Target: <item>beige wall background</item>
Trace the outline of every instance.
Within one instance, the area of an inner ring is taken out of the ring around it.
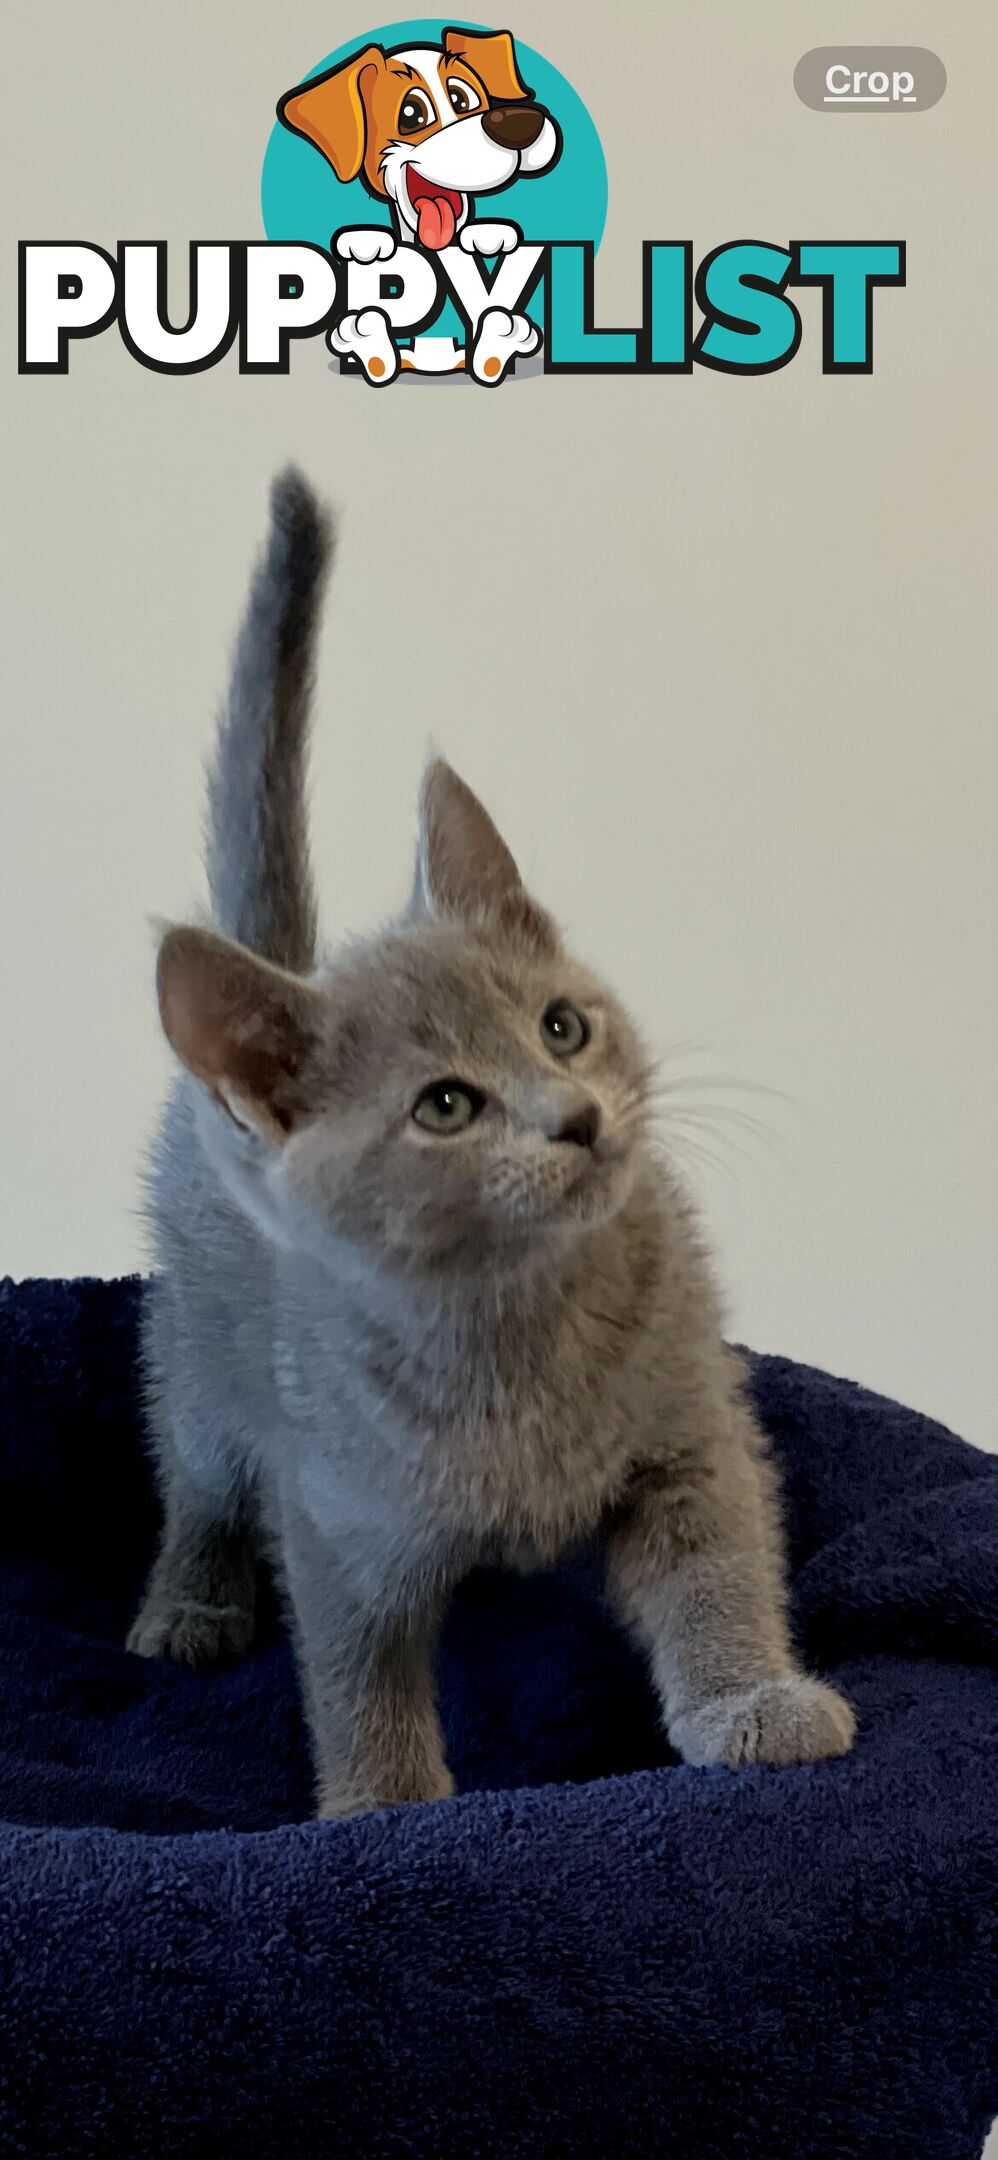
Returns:
[[[111,334],[73,350],[68,379],[5,379],[2,837],[3,1184],[0,1266],[14,1274],[125,1271],[143,1263],[137,1163],[168,1068],[151,1001],[150,914],[184,914],[199,893],[200,767],[273,471],[293,455],[343,509],[343,553],[323,643],[314,809],[329,931],[370,924],[407,885],[417,773],[431,731],[493,808],[539,890],[626,996],[711,1123],[686,1134],[723,1160],[689,1159],[742,1339],[824,1364],[924,1407],[986,1446],[998,1446],[995,841],[998,771],[993,696],[993,279],[988,272],[997,27],[990,5],[882,0],[875,27],[859,1],[618,5],[609,38],[603,9],[520,0],[513,27],[568,73],[598,123],[610,169],[610,215],[596,282],[603,321],[637,318],[642,236],[692,237],[697,255],[741,235],[907,238],[909,286],[877,295],[873,378],[821,377],[819,294],[802,293],[803,349],[769,379],[524,379],[500,390],[399,384],[381,399],[329,372],[321,343],[299,348],[288,380],[239,378],[233,359],[199,378],[166,380],[135,365]],[[13,312],[15,239],[167,237],[184,272],[188,237],[258,237],[258,171],[277,95],[366,19],[337,0],[294,7],[54,3],[15,11],[7,80],[35,88],[7,102],[4,302]],[[809,45],[868,37],[933,46],[950,75],[941,105],[903,119],[813,114],[794,97],[793,66]],[[713,1122],[722,1103],[765,1125]]]

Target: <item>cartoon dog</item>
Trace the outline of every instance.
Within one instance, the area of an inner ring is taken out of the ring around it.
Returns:
[[[390,261],[398,243],[440,253],[457,240],[464,251],[489,257],[513,250],[523,237],[513,223],[479,222],[471,216],[474,198],[551,169],[561,151],[560,129],[520,79],[512,35],[448,28],[440,45],[385,50],[373,44],[285,94],[277,106],[282,124],[315,145],[343,183],[360,178],[371,195],[392,205],[397,237],[376,227],[338,234],[336,249],[346,261]],[[527,318],[488,308],[478,324],[471,369],[484,382],[496,381],[515,354],[535,350],[541,339]],[[356,353],[371,380],[383,382],[398,370],[398,358],[383,311],[369,307],[359,316],[345,316],[329,338],[336,350]],[[451,354],[448,367],[464,366],[464,354]]]

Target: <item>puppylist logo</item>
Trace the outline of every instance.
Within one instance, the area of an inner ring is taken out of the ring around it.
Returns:
[[[642,320],[628,328],[601,328],[596,321],[595,264],[608,202],[605,161],[593,119],[564,75],[511,33],[422,18],[378,27],[329,53],[281,95],[261,174],[264,241],[190,242],[188,319],[176,325],[167,312],[167,244],[153,240],[120,242],[114,254],[89,241],[20,243],[20,371],[64,375],[73,342],[116,328],[134,360],[163,374],[191,374],[218,364],[237,343],[239,372],[287,374],[294,340],[323,338],[341,372],[379,391],[408,376],[465,376],[494,389],[516,371],[683,375],[698,366],[736,375],[763,375],[789,364],[802,343],[802,320],[790,292],[799,286],[821,288],[821,366],[828,375],[872,372],[874,291],[905,282],[905,243],[885,240],[728,241],[696,262],[689,240],[642,239]]]

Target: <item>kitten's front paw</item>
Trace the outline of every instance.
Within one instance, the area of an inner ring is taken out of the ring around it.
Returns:
[[[195,1668],[245,1656],[254,1640],[254,1613],[238,1605],[217,1606],[155,1600],[149,1601],[140,1612],[128,1636],[126,1646],[133,1653],[146,1658],[166,1658]]]
[[[719,1765],[735,1768],[754,1763],[784,1766],[844,1755],[850,1751],[856,1730],[852,1709],[833,1689],[800,1675],[793,1674],[760,1683],[746,1692],[714,1698],[672,1721],[669,1730],[670,1738],[687,1763],[699,1767]]]

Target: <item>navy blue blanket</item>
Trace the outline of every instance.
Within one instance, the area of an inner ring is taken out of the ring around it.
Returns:
[[[0,2153],[108,2160],[296,2160],[595,2155],[646,2160],[972,2160],[998,2107],[998,1465],[933,1424],[846,1384],[773,1357],[752,1360],[753,1386],[786,1472],[798,1637],[813,1667],[836,1675],[860,1713],[859,1745],[848,1761],[789,1771],[708,1772],[680,1767],[660,1739],[645,1674],[600,1605],[598,1555],[584,1556],[549,1578],[474,1577],[454,1605],[441,1660],[441,1702],[461,1799],[327,1826],[310,1823],[307,1751],[287,1647],[276,1624],[246,1663],[209,1675],[139,1661],[121,1647],[155,1538],[155,1507],[140,1438],[134,1355],[138,1284],[79,1283],[0,1289]]]

